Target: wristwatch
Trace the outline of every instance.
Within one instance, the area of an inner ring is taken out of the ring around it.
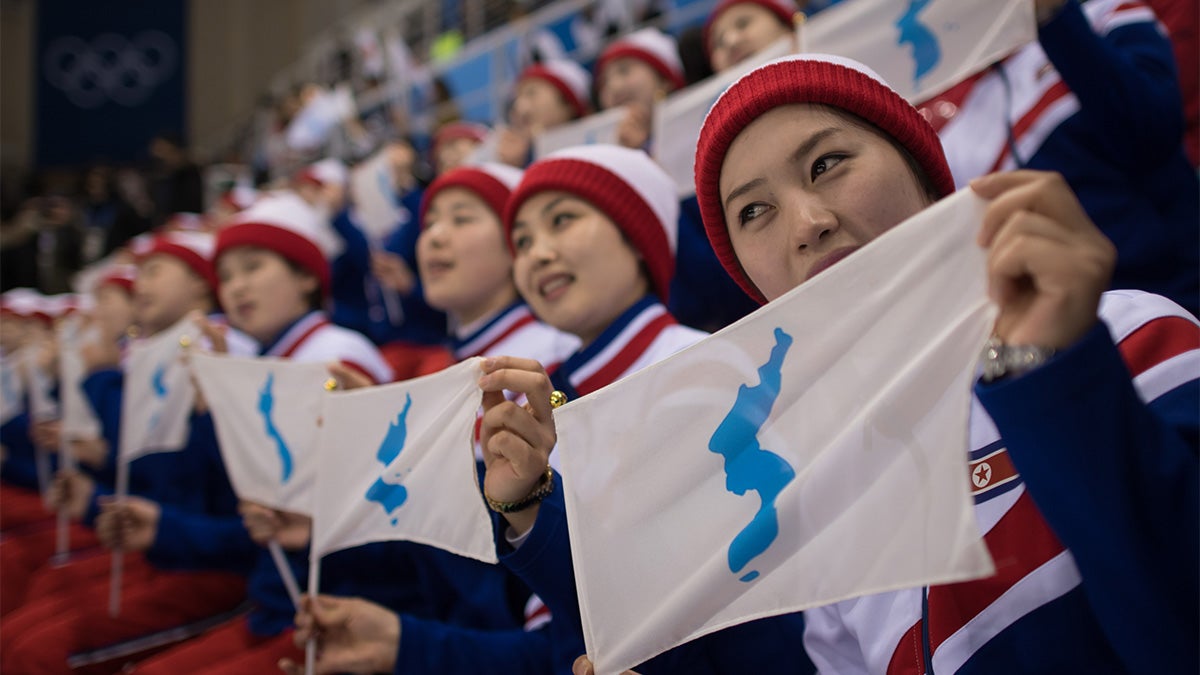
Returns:
[[[982,382],[989,383],[1010,376],[1023,374],[1046,362],[1055,353],[1054,349],[1031,345],[1007,345],[994,335],[985,344],[982,355]]]

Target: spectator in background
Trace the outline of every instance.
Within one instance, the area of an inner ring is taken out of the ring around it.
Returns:
[[[618,144],[635,149],[647,149],[650,140],[653,109],[657,101],[685,85],[683,65],[674,39],[655,28],[644,28],[614,41],[603,50],[594,67],[597,98],[601,108],[605,110],[621,106],[627,110],[618,130]]]
[[[490,129],[485,125],[464,121],[453,121],[445,124],[438,128],[434,136],[430,152],[431,161],[436,174],[440,175],[465,163],[472,154],[488,137]]]
[[[1200,185],[1183,151],[1184,115],[1172,49],[1151,9],[1140,2],[1093,0],[1082,6],[1077,0],[1037,0],[1038,40],[920,106],[939,136],[958,187],[985,173],[1022,168],[1057,171],[1064,176],[1091,219],[1118,248],[1111,288],[1133,288],[1164,295],[1196,314],[1200,309]]]
[[[1165,26],[1172,43],[1178,71],[1185,112],[1185,151],[1193,167],[1200,166],[1200,6],[1192,0],[1145,0]]]
[[[58,189],[54,189],[38,200],[34,217],[37,224],[36,245],[37,289],[48,295],[71,291],[71,277],[81,268],[82,215],[71,199],[69,192]]]
[[[118,191],[113,169],[105,165],[97,165],[88,170],[84,177],[82,205],[83,224],[84,228],[82,258],[85,263],[91,263],[109,255],[135,236],[149,230],[149,224]]]
[[[37,277],[36,261],[36,241],[34,235],[37,229],[36,217],[37,205],[36,199],[28,197],[28,187],[15,180],[16,172],[6,170],[0,174],[0,292],[5,292],[15,288],[35,286]]]
[[[803,8],[791,0],[721,0],[713,9],[704,26],[703,39],[713,71],[722,72],[792,32],[794,15]]]
[[[553,60],[527,67],[518,78],[514,91],[514,99],[509,112],[509,126],[497,129],[496,154],[499,161],[521,169],[532,160],[532,141],[540,133],[589,114],[590,108],[591,75],[576,63],[568,60]]]
[[[189,157],[181,139],[173,134],[163,133],[155,137],[150,143],[149,151],[153,164],[151,172],[151,194],[155,207],[154,221],[156,225],[162,222],[169,214],[181,212],[198,213],[203,212],[203,183],[199,168]]]

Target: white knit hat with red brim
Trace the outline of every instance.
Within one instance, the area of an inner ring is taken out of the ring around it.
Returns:
[[[509,199],[504,216],[506,237],[510,238],[516,214],[523,203],[536,194],[548,191],[562,191],[579,197],[606,215],[624,234],[641,255],[650,274],[653,290],[664,303],[668,300],[670,282],[674,274],[679,208],[673,180],[643,151],[611,145],[597,144],[563,149],[550,154],[530,166]]]
[[[213,264],[229,249],[241,246],[252,246],[272,251],[311,273],[319,280],[323,294],[328,296],[331,282],[329,260],[340,252],[341,244],[326,218],[292,191],[279,191],[263,196],[252,206],[234,216],[218,234]]]
[[[296,181],[300,183],[310,183],[318,186],[335,185],[344,186],[349,180],[349,171],[345,164],[337,159],[326,158],[307,166],[297,174]]]
[[[139,263],[152,255],[160,254],[172,256],[181,261],[206,282],[212,290],[216,290],[216,277],[213,267],[215,239],[211,233],[205,232],[176,230],[163,232],[150,240],[148,244],[135,249],[134,253]]]
[[[605,67],[615,59],[626,57],[636,59],[648,65],[671,84],[673,89],[683,88],[686,83],[683,66],[675,39],[655,28],[644,28],[614,41],[603,50],[596,63],[595,68],[597,87],[602,86]]]
[[[591,108],[590,103],[591,76],[583,67],[572,61],[561,59],[556,59],[529,66],[520,75],[518,82],[532,78],[540,79],[553,85],[572,109],[576,117],[582,117],[588,114]]]
[[[429,185],[423,194],[419,209],[418,220],[421,228],[425,229],[425,215],[434,197],[443,190],[455,187],[463,188],[477,195],[499,218],[503,217],[508,198],[521,179],[523,172],[519,169],[507,165],[491,162],[461,166],[442,174]]]

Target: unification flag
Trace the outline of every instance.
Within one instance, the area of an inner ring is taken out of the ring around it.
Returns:
[[[1026,0],[857,0],[841,3],[817,14],[803,29],[803,51],[833,54],[860,61],[878,74],[903,97],[915,104],[941,92],[1035,39],[1037,31],[1033,3]]]
[[[985,202],[966,190],[937,203],[754,314],[655,365],[555,411],[571,543],[587,650],[599,675],[613,675],[684,642],[739,623],[877,592],[971,579],[992,573],[993,565],[977,529],[968,487],[968,418],[977,359],[996,315],[986,293],[985,254],[974,242]]]
[[[5,424],[18,415],[25,411],[25,386],[20,370],[21,360],[19,352],[11,352],[7,353],[0,353],[0,425]]]
[[[480,359],[472,359],[432,375],[383,386],[333,393],[326,396],[316,464],[318,468],[313,530],[313,556],[377,541],[398,540],[414,541],[487,562],[497,563],[491,522],[480,491],[474,451],[474,428],[482,396],[477,384]]]
[[[121,461],[127,463],[140,456],[157,452],[181,450],[185,446],[190,428],[190,417],[194,406],[195,392],[187,366],[183,362],[183,348],[181,344],[196,342],[203,333],[188,317],[165,331],[134,343],[129,347],[124,378],[120,423],[119,456]]]
[[[100,424],[90,404],[86,399],[81,388],[81,384],[86,375],[81,350],[83,344],[98,339],[97,331],[85,329],[83,316],[73,315],[62,319],[57,328],[59,347],[59,378],[61,417],[61,433],[64,440],[97,439],[101,434]]]
[[[381,247],[393,232],[410,217],[406,210],[398,204],[395,192],[393,175],[386,149],[379,151],[351,170],[349,188],[354,206],[353,212],[369,243],[374,247]]]
[[[597,144],[616,144],[618,127],[626,114],[626,108],[622,106],[593,114],[542,132],[533,140],[534,160],[539,159],[555,151],[569,147]]]
[[[289,512],[311,515],[316,469],[314,461],[317,434],[325,383],[330,377],[326,363],[300,362],[270,358],[243,358],[197,352],[190,357],[192,371],[212,416],[222,456],[231,484],[239,498]]]

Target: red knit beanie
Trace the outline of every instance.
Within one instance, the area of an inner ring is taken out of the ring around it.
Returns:
[[[215,293],[217,285],[213,266],[215,240],[211,234],[204,232],[180,231],[168,231],[152,238],[147,246],[138,249],[135,254],[139,262],[152,255],[159,254],[169,255],[181,261],[206,282],[210,289]]]
[[[508,202],[504,216],[505,234],[510,240],[516,214],[523,203],[537,194],[548,191],[561,191],[579,197],[607,216],[623,232],[634,248],[638,250],[650,274],[653,290],[664,303],[668,300],[670,282],[674,274],[679,208],[673,181],[644,151],[599,144],[567,148],[550,154],[529,167]]]
[[[497,163],[487,163],[458,167],[441,175],[430,184],[423,193],[419,209],[418,220],[421,230],[425,228],[425,215],[435,196],[446,188],[458,187],[466,189],[480,198],[499,218],[503,218],[506,204],[510,194],[522,178],[522,171],[513,167]]]
[[[924,171],[941,197],[954,192],[954,182],[937,134],[918,111],[883,82],[879,76],[858,62],[840,57],[815,54],[804,54],[783,57],[767,63],[745,75],[733,84],[718,98],[705,119],[697,146],[694,174],[697,199],[707,235],[722,265],[745,292],[762,304],[767,300],[744,271],[733,250],[724,216],[719,189],[720,174],[726,153],[738,134],[760,116],[776,107],[800,103],[823,104],[849,112],[873,124],[907,151]]]
[[[323,295],[328,296],[330,292],[330,270],[328,259],[336,255],[339,243],[326,219],[294,193],[284,191],[264,196],[249,208],[235,215],[228,225],[219,231],[213,261],[213,269],[223,253],[238,246],[252,246],[272,251],[311,273],[319,280]]]
[[[636,59],[646,64],[671,84],[672,89],[680,89],[686,85],[684,70],[675,38],[654,28],[644,28],[612,42],[603,50],[594,67],[596,85],[598,89],[602,86],[605,67],[613,60],[624,57]]]

